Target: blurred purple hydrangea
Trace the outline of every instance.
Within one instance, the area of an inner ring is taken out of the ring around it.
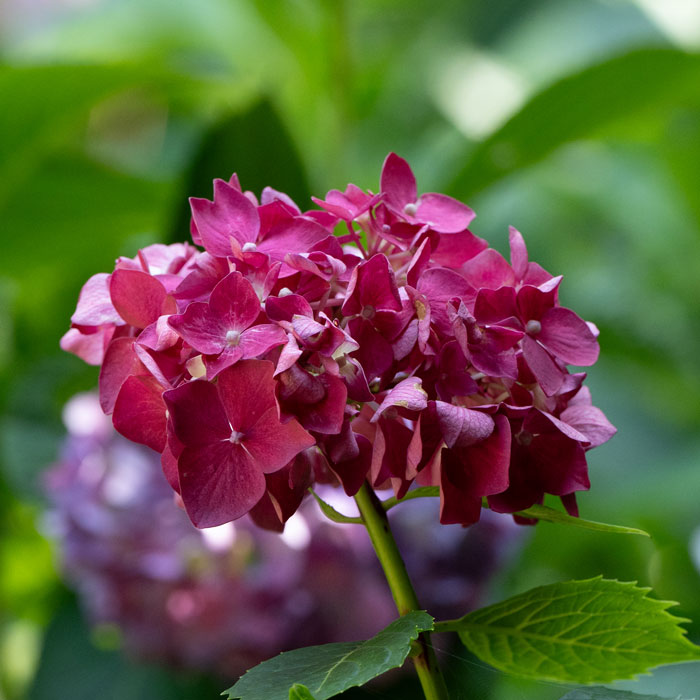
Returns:
[[[46,521],[50,533],[60,541],[64,574],[77,592],[92,624],[116,624],[122,633],[125,648],[135,656],[180,667],[211,671],[232,677],[264,659],[286,649],[306,645],[366,638],[395,618],[395,609],[364,528],[327,522],[311,498],[288,520],[281,536],[258,527],[247,517],[210,529],[197,530],[173,500],[173,492],[163,478],[158,455],[117,435],[93,394],[75,396],[67,405],[63,416],[69,433],[60,460],[45,475],[45,488],[52,505]],[[398,542],[411,540],[407,563],[423,605],[434,614],[456,616],[480,602],[485,586],[509,552],[527,535],[507,517],[485,512],[481,522],[470,528],[440,526],[435,515],[436,499],[416,499],[391,514]],[[355,503],[330,487],[324,497],[343,500],[339,507],[348,512]]]

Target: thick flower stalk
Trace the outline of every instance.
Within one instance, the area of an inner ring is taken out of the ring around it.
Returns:
[[[586,374],[568,367],[593,365],[598,356],[597,328],[558,303],[560,280],[529,260],[521,233],[510,229],[510,262],[468,229],[475,215],[469,207],[443,194],[419,194],[410,165],[393,153],[384,162],[378,194],[351,186],[314,200],[319,208],[304,212],[286,195],[267,187],[259,198],[241,188],[237,177],[214,181],[214,201],[192,198],[192,244],[148,246],[133,259],[120,257],[112,274],[96,274],[85,284],[62,347],[101,367],[99,399],[120,433],[161,453],[164,473],[196,526],[224,524],[247,513],[262,527],[280,531],[314,483],[341,485],[348,495],[355,495],[367,479],[374,488],[392,488],[399,499],[415,484],[440,487],[440,522],[470,525],[479,520],[484,497],[493,511],[514,513],[542,501],[546,493],[560,497],[569,513],[577,514],[575,494],[590,487],[585,452],[609,439],[615,431],[582,385]]]

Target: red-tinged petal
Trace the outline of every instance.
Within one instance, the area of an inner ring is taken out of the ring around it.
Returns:
[[[99,390],[101,407],[105,414],[111,414],[119,391],[126,378],[132,375],[142,375],[147,374],[145,367],[138,358],[134,350],[134,339],[130,337],[120,337],[112,340],[105,353],[105,357],[99,375]]]
[[[277,361],[274,376],[278,376],[292,367],[303,353],[292,333],[290,333]]]
[[[526,334],[521,341],[524,358],[529,368],[536,378],[546,395],[552,396],[561,388],[566,373],[556,364],[547,351],[538,343]]]
[[[568,494],[563,494],[560,498],[568,514],[574,517],[579,517],[579,511],[575,493]]]
[[[166,408],[162,398],[163,388],[154,378],[146,376],[130,376],[124,382],[115,401],[113,416],[113,422],[116,430],[124,436],[133,441],[150,447],[158,452],[162,452],[166,443]]]
[[[515,282],[515,277],[512,269],[505,259],[495,250],[488,248],[466,262],[461,266],[461,271],[467,281],[477,290],[482,288],[495,289],[505,286],[512,286]]]
[[[230,439],[231,427],[219,399],[216,386],[204,380],[195,380],[182,384],[177,388],[164,392],[163,397],[169,413],[173,434],[183,445],[195,448],[211,443]]]
[[[475,294],[475,290],[461,275],[454,271],[446,268],[438,267],[428,269],[419,280],[417,289],[420,293],[424,294],[430,305],[431,320],[440,332],[447,335],[451,334],[452,324],[448,316],[447,303],[454,298],[458,298],[466,303],[473,301]]]
[[[481,289],[477,294],[474,309],[474,316],[479,324],[493,324],[518,315],[515,288],[508,286],[493,290],[491,289]]]
[[[450,341],[443,346],[438,357],[439,378],[436,383],[436,389],[440,398],[450,404],[454,396],[465,396],[478,392],[478,386],[468,372],[469,364],[459,345],[456,341]]]
[[[441,456],[440,479],[440,514],[439,518],[441,524],[455,524],[470,525],[475,523],[479,520],[482,506],[480,497],[470,492],[463,482],[468,481],[460,472],[463,467],[459,457],[451,454],[449,450],[444,450]]]
[[[179,339],[178,335],[168,323],[170,316],[160,316],[157,321],[146,328],[140,333],[137,340],[138,344],[157,352],[162,352],[167,350],[175,345]]]
[[[298,217],[290,221],[279,224],[273,228],[257,246],[257,250],[267,254],[274,260],[283,261],[287,253],[305,253],[310,251],[316,244],[329,236],[329,232],[319,224],[303,217]]]
[[[479,519],[482,497],[505,492],[509,485],[509,476],[511,433],[507,417],[498,414],[495,418],[495,429],[490,437],[473,446],[466,448],[442,451],[441,460],[441,523],[460,523],[467,526]]]
[[[201,528],[217,526],[236,519],[250,511],[265,493],[266,485],[265,478],[254,459],[243,450],[240,445],[234,445],[228,442],[220,442],[196,447],[187,447],[178,460],[180,489],[187,513],[195,526]]]
[[[556,288],[545,291],[530,285],[525,285],[517,292],[517,301],[518,315],[524,325],[531,320],[540,320],[548,310],[552,308],[556,302]]]
[[[115,308],[123,319],[129,324],[137,328],[144,328],[157,321],[158,317],[164,314],[173,313],[177,310],[174,299],[168,295],[164,287],[157,279],[146,273],[135,270],[118,269],[111,275],[110,284],[110,295]]]
[[[573,405],[570,404],[561,414],[561,420],[568,424],[584,435],[590,443],[590,447],[596,447],[608,441],[618,431],[608,420],[602,411],[594,406],[581,404]]]
[[[212,355],[220,353],[226,346],[226,334],[228,330],[243,330],[239,329],[229,329],[223,319],[211,310],[209,305],[204,302],[194,302],[189,304],[183,314],[172,315],[168,317],[168,324],[187,344],[198,352]]]
[[[557,495],[563,495],[580,490],[586,490],[590,488],[584,449],[579,442],[570,439],[562,434],[551,433],[534,437],[530,446],[531,458],[536,465],[538,480],[545,492]]]
[[[428,395],[422,387],[422,382],[421,378],[413,376],[403,380],[390,390],[373,416],[371,422],[377,422],[383,413],[390,407],[396,407],[406,409],[410,411],[420,411],[426,408]]]
[[[509,240],[511,265],[517,281],[522,281],[526,276],[528,268],[528,255],[526,246],[522,235],[515,227],[509,226]]]
[[[235,364],[243,358],[243,349],[238,345],[237,347],[227,347],[218,355],[208,355],[204,357],[204,362],[206,369],[206,377],[208,381],[212,381],[216,377],[225,369]]]
[[[115,328],[113,324],[89,329],[93,332],[87,332],[83,329],[72,328],[63,335],[60,341],[60,346],[63,350],[74,354],[90,365],[98,366],[103,363],[106,349],[113,337]]]
[[[329,466],[332,472],[337,476],[341,483],[345,492],[349,496],[354,496],[359,490],[365,481],[369,471],[372,457],[372,446],[368,439],[362,435],[356,435],[358,449],[358,453],[354,458],[338,462],[329,462]]]
[[[394,153],[390,153],[384,161],[380,179],[380,188],[386,202],[392,208],[402,213],[405,205],[411,203],[415,203],[417,198],[417,190],[415,177],[409,165],[405,160]]]
[[[247,329],[241,335],[239,343],[239,347],[242,352],[242,358],[247,359],[254,358],[263,355],[273,348],[287,343],[287,335],[279,326],[272,324],[261,324]]]
[[[411,287],[416,287],[419,279],[426,269],[431,257],[432,250],[429,238],[427,236],[422,242],[414,254],[408,267],[406,274],[407,282]]]
[[[437,419],[437,426],[443,441],[449,448],[456,447],[466,447],[482,441],[489,437],[494,429],[494,419],[486,413],[450,404],[440,401],[431,401],[429,405]]]
[[[556,356],[567,364],[586,366],[592,365],[597,361],[599,353],[599,346],[595,336],[585,321],[569,309],[561,307],[550,308],[541,318],[541,332],[535,337]]]
[[[99,326],[107,324],[123,325],[123,320],[115,308],[110,297],[109,286],[110,275],[106,273],[98,273],[89,278],[82,288],[79,297],[76,310],[71,318],[71,322],[76,325],[91,326]]]
[[[440,237],[436,250],[432,253],[431,258],[435,263],[451,268],[458,268],[487,248],[488,244],[485,240],[478,237],[466,230],[455,233],[443,233]]]
[[[245,431],[240,443],[255,461],[263,473],[270,473],[276,471],[284,466],[300,452],[314,445],[317,441],[294,419],[282,424],[279,420],[276,407],[272,407],[262,415],[250,429]]]
[[[276,383],[273,377],[274,367],[273,363],[267,360],[243,360],[221,372],[218,378],[217,387],[220,399],[230,423],[234,430],[245,433],[253,427],[261,417],[272,407],[276,412],[275,387]]]
[[[261,310],[260,301],[251,283],[238,272],[234,271],[221,280],[212,291],[209,303],[211,311],[232,324],[231,328],[235,330],[242,330],[249,327],[256,319]]]
[[[211,254],[218,257],[231,256],[231,238],[235,239],[241,246],[248,242],[256,242],[261,224],[257,209],[244,194],[218,179],[214,186],[215,191],[214,202],[198,198],[190,198],[193,219],[200,238],[206,250]]]
[[[471,361],[474,367],[481,372],[487,375],[495,377],[505,377],[513,379],[518,379],[518,368],[516,356],[514,350],[498,351],[488,344],[485,343],[480,345],[470,344],[469,347]]]
[[[388,259],[382,254],[376,254],[367,261],[361,263],[354,269],[346,294],[346,300],[342,308],[343,315],[363,314],[365,318],[372,318],[377,310],[401,311],[402,306],[393,272]]]
[[[279,297],[271,296],[266,299],[265,306],[265,310],[268,317],[271,321],[285,321],[290,323],[295,315],[313,317],[313,311],[308,301],[303,297],[297,294],[288,294],[287,296]]]
[[[367,380],[371,381],[385,372],[391,367],[394,358],[391,344],[375,329],[370,322],[362,318],[354,318],[348,325],[348,329],[352,337],[359,345],[359,349],[351,354],[361,365]]]
[[[415,218],[422,223],[427,224],[435,231],[446,234],[454,234],[464,231],[475,217],[475,213],[470,207],[447,195],[435,193],[425,193],[419,198]]]

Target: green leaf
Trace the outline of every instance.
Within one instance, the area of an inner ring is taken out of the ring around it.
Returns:
[[[289,700],[315,700],[315,699],[309,690],[304,684],[295,684],[290,688],[289,695]]]
[[[679,623],[685,621],[666,612],[674,603],[647,598],[650,589],[598,577],[589,580],[552,584],[536,588],[497,604],[470,613],[448,627],[457,631],[463,643],[482,660],[503,671],[527,678],[582,683],[601,683],[634,677],[657,665],[700,659],[700,648],[688,641]],[[438,623],[437,628],[446,628]]]
[[[614,690],[602,687],[589,688],[573,690],[565,695],[559,700],[684,700],[679,696],[673,699],[667,697],[663,698],[659,696],[642,695],[626,691]]]
[[[250,669],[234,686],[225,692],[230,700],[288,700],[290,687],[303,684],[316,700],[324,700],[355,686],[360,686],[377,676],[393,668],[401,666],[409,653],[411,642],[417,638],[419,633],[433,628],[433,618],[424,611],[413,611],[396,620],[374,637],[362,642],[336,643],[302,648],[283,653]]]
[[[671,111],[689,102],[697,103],[697,85],[700,78],[700,57],[678,50],[653,48],[637,50],[587,68],[576,74],[568,76],[539,93],[509,121],[476,149],[450,187],[451,193],[463,197],[481,190],[515,170],[526,167],[542,159],[565,143],[596,134],[603,128],[630,119],[638,120],[650,113],[665,121]]]
[[[440,493],[440,488],[437,486],[428,486],[424,487],[418,487],[407,492],[403,498],[399,499],[395,497],[391,497],[382,502],[384,509],[387,511],[399,504],[403,502],[417,498],[430,497],[439,497]]]
[[[517,515],[529,518],[533,518],[549,522],[569,525],[577,527],[596,531],[623,534],[631,534],[649,537],[651,536],[643,530],[635,528],[591,521],[571,516],[561,511],[542,505],[534,505],[529,508],[518,512]]]
[[[347,516],[342,514],[321,498],[310,487],[309,490],[317,501],[321,510],[326,517],[334,522],[343,523],[362,524],[362,518],[358,516]]]

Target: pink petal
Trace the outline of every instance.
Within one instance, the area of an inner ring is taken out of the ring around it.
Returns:
[[[275,389],[276,383],[273,378],[274,366],[272,362],[261,360],[250,359],[241,361],[225,370],[219,375],[217,385],[219,395],[229,421],[235,430],[245,433],[252,428],[260,418],[271,408],[276,410]]]
[[[521,340],[524,358],[546,395],[551,396],[559,390],[564,380],[564,372],[554,361],[546,350],[528,335],[525,335]]]
[[[392,268],[386,256],[382,254],[376,254],[367,261],[360,263],[353,271],[351,279],[346,292],[346,299],[342,309],[343,315],[364,314],[366,318],[371,318],[378,309],[397,311],[401,310],[402,306]]]
[[[422,387],[422,380],[418,377],[410,377],[403,380],[390,390],[375,413],[371,420],[372,423],[377,422],[384,411],[391,407],[397,407],[407,409],[411,411],[420,411],[426,408],[428,395]]]
[[[497,251],[488,248],[469,260],[462,266],[461,271],[467,281],[477,290],[482,288],[495,289],[505,286],[512,286],[516,281],[511,267]]]
[[[405,160],[394,153],[390,153],[384,161],[380,181],[380,188],[388,205],[402,213],[405,205],[409,203],[415,203],[417,198],[417,190],[415,178],[409,164]]]
[[[257,250],[267,254],[274,260],[283,261],[287,253],[305,253],[310,251],[316,244],[329,236],[329,232],[319,224],[303,217],[298,217],[288,222],[285,222],[274,227],[257,246]]]
[[[109,324],[104,326],[94,328],[90,333],[82,329],[74,328],[69,329],[62,337],[60,341],[60,346],[63,350],[74,354],[79,357],[88,364],[95,366],[99,366],[103,363],[106,349],[113,336],[115,328],[113,324]]]
[[[526,246],[522,235],[518,230],[511,226],[509,228],[509,237],[511,264],[516,280],[521,281],[524,279],[528,269],[528,255]]]
[[[443,194],[433,193],[425,193],[419,199],[415,217],[421,222],[429,225],[432,229],[441,233],[449,234],[464,231],[475,217],[474,211],[466,205],[453,198]]]
[[[560,359],[568,364],[587,366],[594,364],[598,360],[599,346],[595,336],[585,321],[569,309],[561,307],[555,307],[548,310],[542,317],[542,329],[537,336],[538,340]]]
[[[117,269],[112,275],[110,281],[110,295],[115,308],[127,323],[138,328],[145,328],[156,321],[163,314],[174,313],[177,309],[173,298],[168,295],[164,287],[157,279],[146,273],[135,270]]]
[[[592,448],[598,446],[608,441],[617,431],[617,430],[608,420],[602,411],[595,406],[579,404],[580,405],[570,405],[561,413],[561,420],[575,428],[579,432],[586,436]]]
[[[300,452],[314,445],[317,441],[294,419],[282,424],[279,420],[276,407],[272,407],[261,416],[250,429],[245,432],[241,443],[263,472],[268,473],[273,472],[283,467]]]
[[[230,438],[231,428],[223,407],[219,399],[216,386],[205,380],[195,380],[182,384],[177,388],[164,392],[163,397],[169,413],[174,434],[180,442],[189,447],[198,447]]]
[[[232,255],[231,238],[235,239],[241,246],[247,242],[256,242],[261,222],[256,208],[245,195],[221,180],[216,180],[214,184],[215,195],[214,202],[198,198],[190,198],[193,220],[206,250],[214,256],[223,257]]]
[[[212,291],[209,303],[212,312],[225,318],[232,323],[231,329],[242,330],[249,327],[256,319],[260,312],[260,301],[251,283],[242,276],[240,272],[234,271],[221,280]]]
[[[476,297],[474,311],[474,315],[478,323],[482,324],[489,323],[497,323],[511,317],[517,316],[516,295],[514,287],[506,286],[495,290],[489,289],[480,289]]]
[[[467,230],[455,233],[444,233],[440,236],[439,243],[436,249],[431,256],[433,261],[437,264],[452,268],[458,268],[487,248],[487,242],[471,233],[470,231]]]
[[[218,442],[194,448],[190,446],[184,450],[178,461],[180,489],[187,513],[194,525],[201,528],[216,526],[237,519],[252,509],[265,492],[266,485],[265,478],[252,457],[239,446],[226,442]]]
[[[97,326],[109,324],[123,325],[123,320],[113,305],[109,291],[109,285],[110,275],[106,273],[98,273],[89,278],[82,288],[79,297],[76,310],[71,318],[71,322],[76,325],[91,326]]]
[[[146,374],[145,368],[136,355],[134,349],[134,339],[130,337],[121,337],[113,339],[106,351],[104,360],[99,375],[99,385],[100,403],[105,414],[111,414],[119,391],[125,380],[131,375],[137,374],[141,375]]]
[[[437,425],[443,440],[448,448],[456,447],[466,447],[477,443],[489,437],[494,429],[494,419],[484,412],[469,409],[440,401],[431,401],[430,405],[437,418]]]
[[[113,419],[114,427],[120,434],[133,441],[150,447],[158,452],[162,452],[166,443],[166,409],[162,398],[163,388],[154,378],[146,376],[131,376],[126,379],[121,387],[114,406]]]
[[[265,354],[271,349],[287,342],[287,336],[283,329],[276,325],[272,324],[262,324],[249,328],[241,334],[239,347],[242,352],[243,359],[251,359]]]

